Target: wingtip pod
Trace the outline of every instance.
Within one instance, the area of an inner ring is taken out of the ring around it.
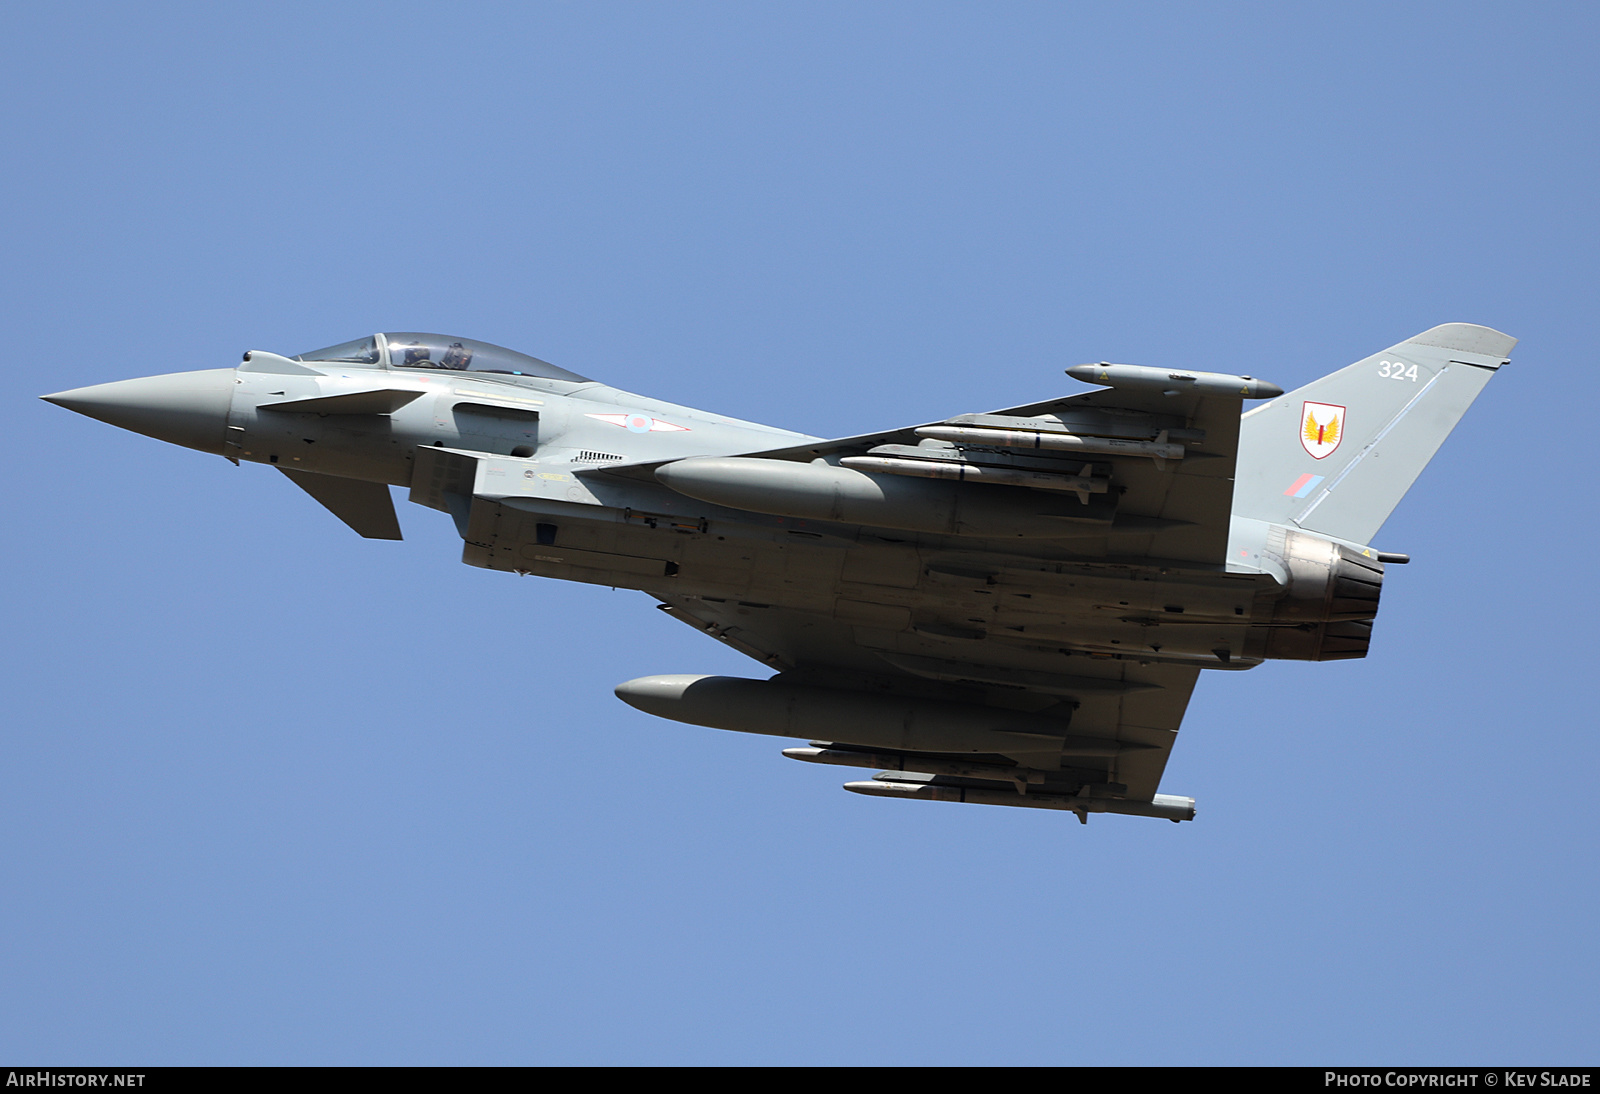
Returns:
[[[1517,339],[1487,326],[1465,323],[1446,323],[1427,330],[1407,340],[1409,344],[1430,346],[1491,357],[1508,358],[1517,343]]]
[[[1158,390],[1167,395],[1191,394],[1205,396],[1256,400],[1274,398],[1284,393],[1282,388],[1273,383],[1248,376],[1101,362],[1074,366],[1065,370],[1068,375],[1083,382],[1119,388]]]

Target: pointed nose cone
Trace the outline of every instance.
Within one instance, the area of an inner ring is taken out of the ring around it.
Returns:
[[[41,396],[46,401],[118,427],[183,446],[221,455],[236,372],[230,368],[159,375],[92,386]]]

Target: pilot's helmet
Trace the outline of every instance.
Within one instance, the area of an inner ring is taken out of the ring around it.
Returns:
[[[429,363],[431,358],[430,348],[419,343],[413,343],[405,347],[403,365],[411,365],[421,363]]]

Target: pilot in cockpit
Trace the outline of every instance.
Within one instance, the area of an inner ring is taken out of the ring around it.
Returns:
[[[403,366],[412,367],[432,367],[430,348],[419,343],[413,343],[404,347]]]

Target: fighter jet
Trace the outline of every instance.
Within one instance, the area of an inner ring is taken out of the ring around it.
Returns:
[[[1101,362],[1065,370],[1096,389],[1034,403],[829,441],[628,393],[518,352],[475,340],[422,333],[386,333],[289,357],[254,349],[235,367],[146,377],[45,395],[45,400],[120,427],[215,455],[274,467],[363,537],[400,539],[390,486],[453,519],[469,566],[643,591],[666,613],[761,663],[767,679],[657,674],[619,684],[615,693],[634,708],[682,723],[808,741],[782,754],[811,763],[881,769],[844,789],[882,797],[970,803],[1190,820],[1195,801],[1157,788],[1201,670],[1237,672],[1274,659],[1325,661],[1366,656],[1387,565],[1409,560],[1370,545],[1390,513],[1516,343],[1485,326],[1450,322],[1290,392],[1251,376]]]

